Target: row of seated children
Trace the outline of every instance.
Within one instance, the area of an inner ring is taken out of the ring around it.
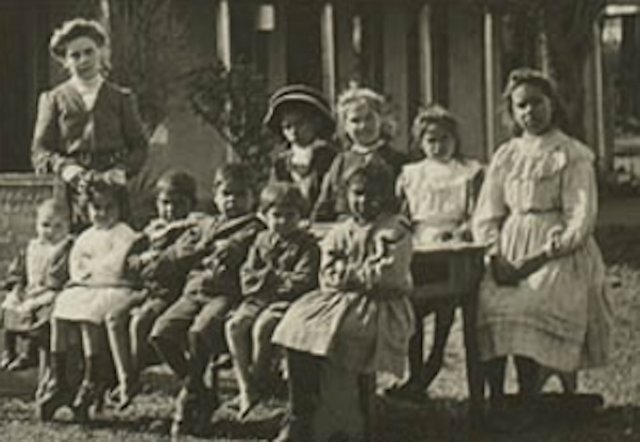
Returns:
[[[52,315],[51,370],[39,401],[42,418],[49,419],[60,406],[71,403],[83,415],[99,393],[100,359],[106,351],[100,348],[100,325],[106,323],[119,383],[115,398],[119,406],[126,407],[138,386],[137,374],[143,366],[147,334],[160,355],[185,382],[176,403],[174,430],[178,432],[208,418],[214,402],[204,394],[203,373],[210,355],[221,351],[225,344],[210,337],[221,335],[228,313],[238,304],[240,292],[251,294],[227,324],[227,334],[240,386],[240,411],[245,414],[260,397],[262,367],[270,351],[269,336],[292,298],[314,288],[313,267],[318,265],[308,236],[299,236],[310,255],[305,257],[306,273],[295,266],[299,251],[284,259],[259,249],[275,246],[274,235],[263,234],[250,253],[249,249],[263,222],[250,213],[251,199],[246,172],[239,167],[231,166],[218,172],[214,186],[215,201],[221,214],[218,218],[188,215],[196,188],[183,176],[169,175],[159,181],[157,201],[159,219],[149,224],[142,242],[119,218],[118,195],[99,185],[89,193],[90,213],[93,226],[79,237],[71,257],[70,282],[58,298]],[[370,91],[354,90],[342,98],[339,109],[346,136],[353,140],[353,155],[337,155],[319,193],[329,194],[335,216],[355,213],[347,190],[350,180],[367,184],[360,192],[369,195],[369,188],[377,187],[376,204],[385,201],[382,207],[365,209],[375,213],[392,211],[385,203],[394,200],[386,197],[398,171],[376,156],[382,147],[380,117],[382,98]],[[439,211],[449,198],[442,196],[425,205],[422,191],[446,188],[446,164],[455,156],[457,137],[455,122],[448,113],[435,106],[415,120],[422,125],[420,140],[428,158],[412,169],[405,169],[399,182],[407,211],[416,225],[432,222],[419,216],[429,210]],[[269,187],[261,205],[272,234],[280,228],[289,229],[307,212],[304,201],[297,202],[289,188]],[[81,323],[85,361],[84,381],[74,398],[70,398],[65,378],[67,327],[72,322]],[[458,226],[470,208],[466,200],[461,206],[449,207],[451,215],[463,218],[448,221]],[[247,253],[260,272],[239,271]],[[425,170],[439,166],[444,174],[432,181]],[[253,357],[248,335],[255,320]],[[363,169],[377,170],[378,180],[371,180]],[[459,175],[450,172],[449,178],[460,183]],[[284,266],[278,275],[266,270]],[[132,310],[131,331],[125,330]],[[125,270],[121,261],[126,255],[129,263]],[[368,151],[362,147],[373,143],[377,145]],[[468,173],[461,188],[467,190]],[[286,200],[284,204],[273,202],[274,198]],[[410,184],[422,186],[416,193]],[[287,124],[281,125],[286,138]],[[443,137],[450,140],[425,140]]]

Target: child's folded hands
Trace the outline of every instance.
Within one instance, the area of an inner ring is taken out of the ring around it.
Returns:
[[[18,307],[22,302],[22,298],[20,295],[19,290],[15,289],[8,293],[1,305],[2,308],[9,308],[14,309]]]

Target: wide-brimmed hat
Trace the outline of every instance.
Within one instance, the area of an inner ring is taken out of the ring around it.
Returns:
[[[263,123],[275,133],[280,133],[280,125],[281,111],[289,104],[303,104],[314,110],[320,118],[321,123],[320,134],[327,137],[331,136],[335,129],[335,121],[329,103],[320,91],[307,85],[299,84],[294,84],[283,87],[277,90],[270,98],[267,112],[264,118]]]

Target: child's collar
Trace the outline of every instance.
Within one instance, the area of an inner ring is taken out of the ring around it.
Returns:
[[[385,143],[384,139],[380,138],[375,142],[369,145],[365,146],[357,143],[353,143],[350,148],[353,151],[360,154],[369,154],[377,150],[382,147]]]

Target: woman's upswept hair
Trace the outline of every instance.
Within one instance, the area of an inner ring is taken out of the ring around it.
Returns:
[[[68,43],[77,38],[82,37],[87,37],[93,40],[96,44],[100,51],[99,55],[100,67],[105,76],[111,69],[108,53],[109,43],[109,38],[107,33],[102,25],[98,21],[81,18],[75,18],[64,22],[59,28],[57,28],[53,33],[49,41],[49,51],[53,58],[64,65],[67,47]]]
[[[455,149],[453,155],[455,158],[459,157],[460,149],[460,136],[456,117],[444,107],[436,103],[432,103],[420,109],[413,121],[411,131],[412,138],[411,149],[414,152],[422,152],[421,145],[422,139],[428,126],[434,124],[442,127],[449,132],[453,136],[455,143]]]
[[[516,88],[524,84],[528,84],[539,88],[551,101],[552,109],[551,125],[567,132],[570,128],[565,106],[557,90],[557,86],[555,82],[541,71],[526,67],[515,69],[510,72],[507,83],[502,95],[503,103],[503,119],[505,124],[514,136],[522,136],[523,130],[515,121],[513,117],[512,100],[512,95]]]
[[[92,39],[99,48],[106,46],[109,40],[106,32],[101,24],[94,20],[89,20],[82,18],[76,18],[64,22],[61,26],[54,31],[49,42],[49,48],[50,52],[56,59],[61,60],[65,59],[66,47],[69,42],[80,37],[87,37]]]
[[[384,96],[371,89],[358,86],[354,84],[339,95],[336,108],[337,118],[337,135],[346,147],[352,144],[352,140],[350,140],[344,129],[346,120],[348,113],[353,107],[365,105],[379,116],[380,120],[380,134],[381,138],[387,141],[391,140],[395,134],[396,130],[396,123],[393,117],[392,112],[388,103]]]

